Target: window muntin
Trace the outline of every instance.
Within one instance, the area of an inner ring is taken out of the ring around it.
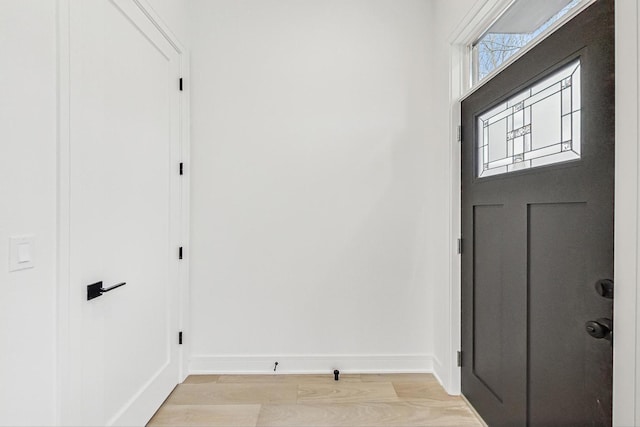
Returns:
[[[557,163],[580,159],[581,155],[581,141],[580,137],[581,119],[580,61],[576,60],[494,107],[477,117],[477,155],[476,164],[478,177],[484,177]]]
[[[505,12],[472,46],[473,84],[479,82],[538,36],[583,1],[581,0],[553,0],[549,2],[545,2],[526,0],[515,0]]]

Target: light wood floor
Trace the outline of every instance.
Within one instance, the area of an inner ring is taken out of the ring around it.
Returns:
[[[190,376],[174,390],[150,421],[148,426],[247,426],[256,427],[315,426],[319,427],[360,426],[483,426],[462,398],[448,395],[431,374],[340,375],[339,382],[334,381],[332,374],[322,375],[210,375]]]

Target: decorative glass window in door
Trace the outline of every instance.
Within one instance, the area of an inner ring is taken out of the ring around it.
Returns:
[[[580,70],[580,61],[577,60],[560,69],[477,117],[477,177],[484,177],[552,164],[580,159],[581,155],[580,131],[581,127]]]

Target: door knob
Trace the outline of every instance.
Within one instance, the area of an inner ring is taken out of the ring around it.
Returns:
[[[610,299],[614,299],[614,282],[609,279],[603,279],[596,282],[595,287],[598,294],[605,298]]]
[[[586,322],[585,327],[588,334],[594,338],[599,339],[606,339],[612,342],[613,332],[613,323],[611,319],[604,318],[600,318],[595,321],[590,321]]]

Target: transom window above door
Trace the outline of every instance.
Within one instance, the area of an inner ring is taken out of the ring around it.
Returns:
[[[581,155],[580,133],[581,129],[581,96],[580,61],[576,60],[531,85],[526,89],[493,107],[476,118],[477,135],[476,139],[477,147],[476,165],[478,177],[485,177],[525,169],[580,159]]]
[[[586,0],[514,0],[495,22],[471,45],[472,57],[472,81],[474,85],[485,78],[523,48],[531,43],[563,17],[576,10],[578,5],[584,4]]]

